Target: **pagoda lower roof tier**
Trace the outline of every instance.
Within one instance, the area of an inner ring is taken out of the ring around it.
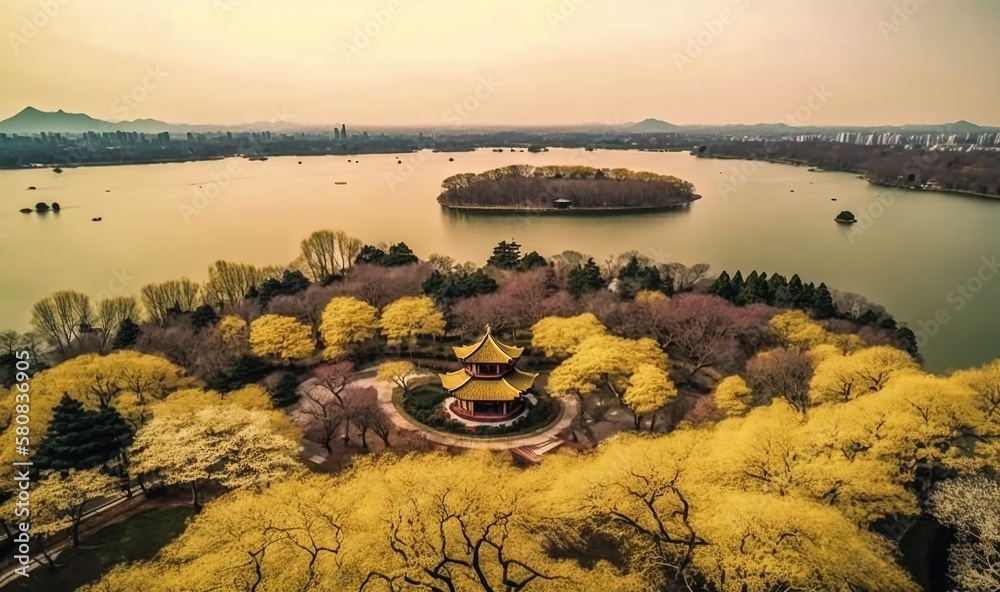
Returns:
[[[501,377],[495,378],[481,378],[473,377],[464,370],[460,370],[446,374],[439,375],[443,387],[458,399],[473,401],[513,401],[532,386],[537,374],[524,372],[516,369]]]

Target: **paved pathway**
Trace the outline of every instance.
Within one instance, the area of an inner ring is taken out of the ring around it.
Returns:
[[[396,427],[401,430],[416,433],[427,440],[436,444],[473,449],[486,449],[503,450],[544,445],[550,442],[571,425],[580,410],[577,399],[573,397],[560,398],[560,417],[555,423],[540,431],[506,439],[487,439],[480,437],[465,437],[453,434],[445,434],[418,427],[400,413],[393,402],[394,385],[371,378],[363,378],[352,383],[361,386],[371,386],[377,390],[380,406]]]

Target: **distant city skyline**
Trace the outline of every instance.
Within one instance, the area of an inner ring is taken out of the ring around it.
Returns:
[[[137,3],[124,0],[67,1],[9,0],[0,14],[0,67],[6,84],[0,100],[0,120],[30,106],[47,111],[66,110],[112,121],[151,118],[177,124],[230,125],[269,121],[317,125],[351,122],[367,126],[440,127],[614,125],[654,118],[680,125],[783,123],[798,126],[936,125],[964,120],[988,127],[1000,126],[995,97],[1000,95],[1000,53],[993,48],[1000,25],[1000,5],[986,0],[678,0],[669,4],[635,0],[483,0],[473,3],[442,0],[376,0],[334,5],[318,0],[178,0],[167,3]]]

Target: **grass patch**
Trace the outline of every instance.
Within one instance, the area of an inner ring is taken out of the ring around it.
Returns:
[[[408,400],[408,405],[415,409],[430,409],[438,405],[448,397],[448,392],[440,387],[432,385],[424,385],[414,389],[406,396]]]
[[[73,591],[86,584],[95,582],[117,564],[152,559],[160,550],[183,532],[187,518],[194,514],[191,507],[173,507],[142,512],[123,521],[106,527],[81,541],[81,548],[76,550],[68,549],[62,552],[56,560],[58,567],[54,572],[41,565],[31,571],[29,578],[20,578],[5,589],[12,592]]]

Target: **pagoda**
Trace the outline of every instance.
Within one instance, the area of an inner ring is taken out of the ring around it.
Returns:
[[[490,422],[504,421],[521,413],[526,406],[522,395],[531,387],[538,373],[527,373],[515,368],[524,348],[503,344],[495,339],[488,324],[485,335],[476,344],[452,347],[456,356],[463,364],[463,369],[439,375],[442,385],[455,399],[449,409],[458,416],[471,421]]]

